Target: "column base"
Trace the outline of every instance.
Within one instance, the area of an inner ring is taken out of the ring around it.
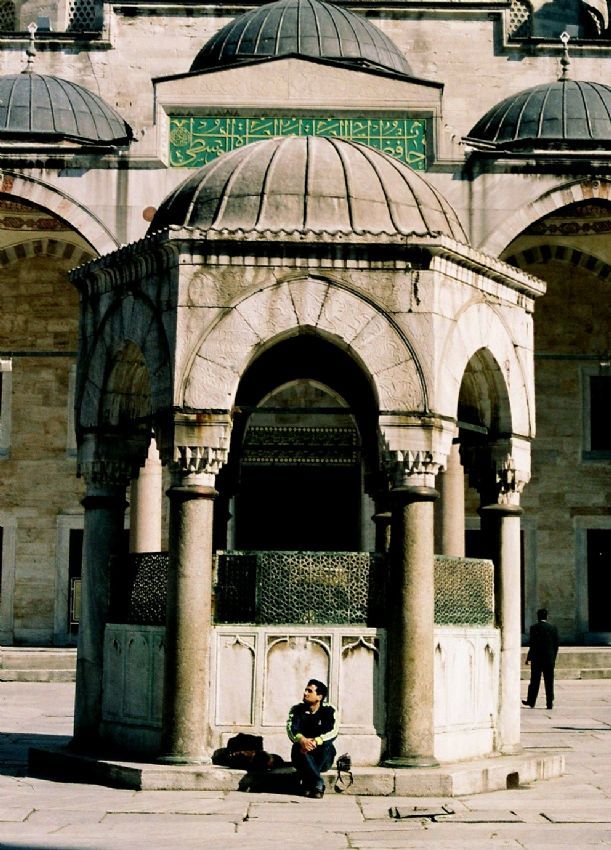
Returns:
[[[433,756],[414,755],[408,756],[393,757],[386,759],[382,762],[382,766],[395,769],[401,769],[438,767],[439,763]]]
[[[508,744],[500,747],[499,752],[503,755],[520,755],[523,751],[523,746],[520,744]]]
[[[211,764],[211,758],[206,755],[199,756],[179,755],[162,755],[156,758],[156,763],[166,765],[204,765]]]

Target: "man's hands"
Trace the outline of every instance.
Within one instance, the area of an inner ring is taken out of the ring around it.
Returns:
[[[313,751],[317,746],[315,739],[303,737],[299,739],[299,744],[302,752],[304,753]]]

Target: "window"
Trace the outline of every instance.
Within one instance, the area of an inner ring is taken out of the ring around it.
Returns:
[[[609,370],[602,364],[600,367],[589,367],[584,369],[582,374],[583,398],[583,460],[611,459],[611,432],[607,410],[611,393],[611,374],[604,374],[604,370]]]
[[[75,33],[84,33],[101,32],[103,25],[103,0],[69,0],[65,3],[59,3],[55,0],[41,0],[36,4],[6,0],[0,0],[0,32],[5,34],[18,32],[25,33],[30,23],[37,24],[37,38],[46,34],[55,34],[64,32]]]
[[[0,458],[4,457],[8,457],[10,449],[11,431],[11,412],[12,390],[12,360],[8,359],[0,359]]]

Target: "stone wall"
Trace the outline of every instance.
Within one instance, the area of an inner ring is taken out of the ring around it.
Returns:
[[[355,764],[377,764],[384,749],[385,630],[354,626],[336,627],[262,627],[246,626],[215,626],[212,641],[210,719],[213,747],[223,746],[229,737],[241,731],[263,735],[265,748],[288,759],[291,751],[284,727],[290,705],[300,701],[305,680],[311,676],[329,682],[329,700],[337,707],[341,717],[341,732],[337,752],[350,751]],[[499,634],[496,629],[443,626],[435,628],[435,756],[444,761],[474,757],[494,751],[498,702]],[[109,742],[153,755],[159,747],[162,715],[164,627],[107,625],[105,640],[103,716],[103,734]]]

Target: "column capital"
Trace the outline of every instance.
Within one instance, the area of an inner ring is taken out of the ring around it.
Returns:
[[[429,450],[394,450],[388,449],[385,453],[385,464],[389,472],[393,486],[391,492],[401,489],[432,489],[437,473],[444,464],[446,458]]]
[[[128,439],[123,440],[117,435],[90,433],[84,436],[79,447],[77,474],[85,480],[87,487],[87,496],[103,496],[105,492],[127,487],[131,479],[138,475],[141,459],[140,455],[136,452],[132,451],[134,447]]]
[[[479,490],[482,503],[487,506],[498,504],[500,506],[519,506],[521,493],[530,479],[530,445],[528,441],[514,437],[492,443],[484,447],[474,447],[466,450],[468,454],[468,470],[470,481]]]
[[[204,411],[196,413],[175,413],[169,427],[161,426],[159,430],[159,442],[161,457],[168,465],[176,479],[186,476],[198,476],[201,484],[212,485],[216,476],[228,458],[232,424],[230,411]]]
[[[456,429],[455,423],[446,421],[433,416],[422,416],[397,414],[380,416],[380,431],[384,464],[392,486],[420,486],[432,488],[437,474],[445,465]]]

